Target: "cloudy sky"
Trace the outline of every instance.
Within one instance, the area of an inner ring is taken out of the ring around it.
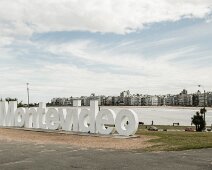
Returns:
[[[179,93],[184,87],[191,93],[198,90],[197,84],[202,84],[207,91],[212,91],[212,0],[103,0],[35,0],[0,0],[0,97],[15,97],[26,102],[26,82],[30,83],[31,102],[43,101],[47,102],[54,97],[65,97],[87,95],[91,93],[110,95],[119,95],[120,91],[129,89],[132,93],[151,94]]]

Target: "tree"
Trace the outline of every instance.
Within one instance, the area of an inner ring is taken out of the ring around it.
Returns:
[[[196,126],[196,131],[200,131],[204,130],[205,126],[205,123],[203,115],[198,112],[196,112],[196,114],[191,118],[192,120],[192,122],[190,122]]]
[[[201,108],[200,111],[201,114],[205,114],[207,111],[205,108]]]
[[[205,113],[208,111],[204,108],[206,107],[200,109],[201,116],[202,114],[204,116],[205,126],[206,124],[205,117]],[[205,130],[205,127],[204,128]]]
[[[11,98],[9,97],[5,99],[7,102],[12,101],[18,101],[18,99],[16,98]]]
[[[22,102],[22,101],[17,104],[18,109],[19,107],[23,107],[24,106]]]

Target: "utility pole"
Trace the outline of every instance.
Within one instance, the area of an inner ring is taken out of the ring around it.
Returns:
[[[205,110],[206,105],[205,98],[206,97],[205,92],[205,88],[204,91],[204,122],[205,120],[205,111],[206,109]]]
[[[28,101],[28,109],[29,107],[29,83],[26,83],[27,87],[27,91]]]

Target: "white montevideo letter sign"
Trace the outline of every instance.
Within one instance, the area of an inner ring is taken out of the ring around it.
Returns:
[[[0,126],[18,127],[33,128],[47,129],[54,130],[60,130],[77,132],[92,133],[97,133],[107,135],[112,134],[116,132],[120,135],[126,136],[130,136],[135,134],[138,128],[139,123],[137,114],[132,110],[128,109],[124,109],[117,113],[110,109],[106,109],[98,110],[98,100],[90,100],[90,108],[81,108],[81,100],[74,100],[73,108],[46,108],[46,103],[39,103],[39,108],[17,108],[17,102],[15,101],[10,102],[0,101]]]

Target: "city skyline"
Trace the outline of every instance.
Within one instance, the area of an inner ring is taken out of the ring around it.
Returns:
[[[139,93],[133,92],[132,94],[130,90],[126,90],[119,92],[118,92],[115,94],[110,95],[102,94],[91,93],[86,95],[84,94],[79,96],[75,96],[70,94],[66,94],[65,96],[55,96],[47,101],[42,101],[43,102],[49,103],[53,98],[70,98],[77,99],[83,97],[97,96],[114,97],[121,96],[119,95],[123,92],[125,92],[129,91],[131,97],[132,96],[138,95],[145,96],[167,96],[171,95],[169,96],[179,95],[184,90],[186,90],[186,92],[188,92],[188,94],[204,94],[204,92],[203,88],[201,91],[201,89],[196,91],[197,92],[190,92],[189,93],[186,89],[181,89],[181,91],[179,91],[176,93],[159,94],[151,94],[143,93]],[[13,95],[14,96],[8,96],[4,98],[5,97],[0,96],[0,100],[1,100],[5,101],[3,100],[9,99],[16,100],[16,99],[20,102],[24,102],[22,103],[27,104],[28,97],[26,93],[26,99],[24,100],[19,99],[19,98]],[[37,102],[29,101],[30,104],[42,102],[39,100]],[[212,94],[212,92],[210,91],[204,91],[207,93],[208,93]],[[26,87],[26,91],[28,90]]]
[[[47,104],[50,106],[72,106],[74,100],[81,100],[81,104],[84,106],[89,106],[91,100],[98,100],[99,105],[102,106],[183,106],[198,107],[196,106],[203,107],[211,107],[212,105],[212,92],[208,92],[204,91],[202,94],[199,90],[195,93],[190,93],[185,89],[183,89],[180,93],[176,94],[157,95],[141,94],[133,94],[128,90],[120,92],[120,95],[112,96],[99,95],[95,95],[95,93],[93,93],[89,96],[72,96],[67,98],[63,97],[56,97],[52,99],[50,103]]]
[[[48,101],[47,104],[49,106],[72,106],[74,100],[81,100],[82,105],[85,106],[89,106],[90,102],[90,100],[98,100],[100,106],[101,105],[106,105],[111,106],[109,105],[119,106],[117,105],[126,106],[180,106],[199,106],[204,106],[211,107],[212,105],[212,92],[207,91],[201,92],[199,89],[198,91],[194,93],[190,93],[185,89],[183,89],[183,90],[176,94],[170,94],[172,93],[167,94],[155,95],[144,94],[132,93],[128,90],[123,91],[118,95],[107,96],[103,94],[98,94],[92,93],[89,95],[77,96],[73,96],[71,95],[67,97],[55,97],[50,100],[52,101]],[[38,106],[38,102],[32,103],[34,102],[25,103],[17,98],[8,97],[4,99],[0,98],[1,101],[18,101],[21,107],[22,106]]]
[[[176,94],[184,88],[193,93],[201,89],[196,85],[203,84],[206,91],[212,91],[212,80],[209,76],[212,69],[212,29],[212,2],[208,0],[198,1],[199,0],[176,1],[172,2],[164,0],[150,2],[134,0],[128,1],[113,0],[103,1],[90,0],[89,2],[77,1],[42,1],[30,2],[26,0],[18,1],[4,0],[0,2],[0,72],[0,98],[15,97],[27,103],[26,83],[29,82],[30,96],[30,102],[48,101],[55,96],[61,97],[88,95],[93,92],[97,94],[115,95],[127,88],[133,93],[148,94],[166,94],[171,93]]]

